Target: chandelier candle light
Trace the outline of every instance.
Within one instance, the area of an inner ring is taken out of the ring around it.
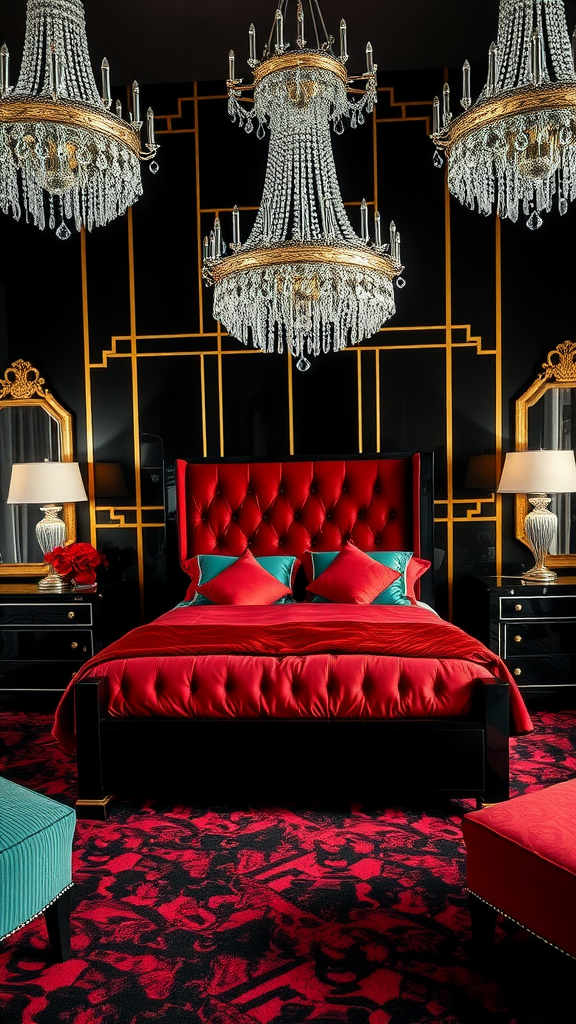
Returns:
[[[576,76],[574,62],[576,35],[570,41],[563,0],[500,0],[497,41],[489,47],[487,80],[477,100],[472,104],[470,63],[465,61],[462,71],[461,115],[452,118],[449,84],[444,85],[443,96],[434,98],[432,139],[436,146],[434,161],[439,168],[444,163],[439,150],[445,150],[448,161],[448,184],[450,192],[463,204],[488,216],[494,208],[500,217],[516,221],[522,208],[530,230],[538,229],[542,223],[541,213],[550,211],[556,199],[560,215],[567,213],[568,205],[576,196]]]
[[[11,87],[9,53],[5,43],[0,49],[0,209],[18,220],[23,215],[41,229],[48,225],[62,241],[72,234],[66,221],[73,221],[77,229],[104,225],[126,212],[142,193],[140,161],[150,161],[150,171],[157,172],[153,111],[149,108],[146,117],[146,143],[142,146],[141,133],[145,123],[141,120],[138,83],[133,82],[133,108],[128,121],[123,119],[119,101],[113,114],[109,64],[105,57],[102,63],[102,94],[97,87],[89,57],[82,0],[28,0],[25,43],[20,75],[15,86]]]
[[[219,216],[203,245],[203,277],[214,289],[214,315],[232,336],[265,352],[283,352],[286,346],[302,371],[310,367],[309,356],[340,349],[374,335],[395,311],[393,281],[401,288],[400,235],[392,222],[389,243],[383,244],[380,213],[375,210],[373,239],[370,235],[368,204],[363,200],[360,211],[360,235],[355,233],[344,208],[334,162],[330,129],[341,135],[346,119],[353,127],[364,122],[377,100],[377,68],[370,43],[366,46],[366,72],[350,78],[345,68],[348,59],[346,23],[340,22],[340,54],[335,56],[317,0],[296,3],[296,45],[286,42],[288,0],[281,0],[261,61],[257,56],[256,29],[249,26],[249,63],[255,82],[246,85],[236,75],[235,54],[229,54],[228,105],[232,120],[261,139],[269,126],[270,144],[262,200],[252,231],[243,243],[238,206],[232,210],[232,242],[227,256]],[[253,90],[253,104],[248,107],[241,102],[245,90]],[[366,89],[353,88],[360,98],[348,97],[348,88],[361,81]],[[314,44],[307,42],[306,33],[314,38]]]

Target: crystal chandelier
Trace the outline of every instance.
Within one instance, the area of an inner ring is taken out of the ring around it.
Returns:
[[[285,40],[288,0],[280,0],[262,59],[258,60],[255,27],[249,26],[249,64],[255,79],[249,86],[236,76],[234,52],[229,54],[228,105],[232,121],[261,138],[270,128],[270,141],[263,196],[251,234],[242,242],[238,207],[233,207],[231,252],[227,256],[219,216],[209,237],[204,238],[203,277],[214,286],[214,315],[232,336],[265,352],[284,352],[285,345],[297,361],[298,370],[310,368],[309,356],[340,349],[372,336],[395,311],[393,281],[401,288],[400,235],[392,223],[389,243],[383,244],[380,212],[375,211],[373,239],[370,235],[368,206],[363,199],[360,210],[360,236],[355,233],[343,205],[334,163],[330,130],[342,134],[346,118],[353,127],[364,122],[377,100],[376,71],[371,44],[366,45],[366,73],[353,77],[347,76],[347,33],[345,21],[340,22],[340,55],[335,57],[317,0],[309,0],[309,28],[314,44],[306,43],[304,4],[297,2],[295,46]],[[365,89],[354,88],[359,98],[350,98],[346,92],[352,83],[364,82]],[[241,102],[245,90],[253,90],[253,105],[247,106]]]
[[[17,84],[11,88],[9,52],[5,44],[0,49],[0,210],[18,220],[23,215],[41,229],[48,225],[60,239],[67,239],[71,233],[66,221],[73,221],[77,229],[104,225],[125,212],[142,193],[140,160],[153,160],[158,147],[155,140],[153,111],[149,108],[146,116],[147,142],[142,147],[139,87],[135,81],[132,88],[132,107],[128,122],[122,118],[122,104],[117,100],[114,114],[111,110],[110,69],[106,58],[102,63],[102,97],[98,92],[89,57],[82,0],[28,0],[26,31],[22,64]],[[158,167],[154,161],[149,167],[154,173]]]
[[[551,211],[555,196],[560,214],[567,213],[568,203],[576,197],[576,78],[574,66],[574,36],[571,43],[567,27],[563,0],[500,0],[497,42],[489,49],[487,81],[475,103],[471,99],[470,66],[467,60],[463,65],[461,106],[465,111],[453,120],[450,108],[450,88],[445,84],[441,104],[438,96],[434,98],[432,139],[436,145],[434,164],[443,165],[439,150],[445,150],[448,161],[448,184],[450,192],[463,204],[488,216],[494,207],[500,217],[516,221],[521,207],[531,230],[542,225],[541,213]]]

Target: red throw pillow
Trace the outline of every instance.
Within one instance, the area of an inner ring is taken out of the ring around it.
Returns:
[[[216,604],[237,605],[271,605],[282,598],[291,594],[291,590],[283,584],[257,562],[248,549],[241,557],[211,580],[197,587],[197,591]]]
[[[406,569],[406,596],[412,604],[416,604],[417,599],[415,593],[415,582],[432,566],[430,561],[413,556],[410,560]]]
[[[199,568],[198,557],[195,556],[182,562],[181,563],[181,567],[190,577],[191,581],[187,589],[184,599],[185,602],[192,601],[196,592],[199,580]]]
[[[343,548],[328,568],[307,586],[307,590],[330,601],[340,603],[371,604],[374,599],[400,577],[400,573],[379,563],[351,544]]]

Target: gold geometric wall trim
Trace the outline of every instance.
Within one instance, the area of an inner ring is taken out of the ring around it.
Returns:
[[[201,170],[202,138],[198,115],[200,103],[227,102],[224,93],[201,96],[195,83],[192,94],[177,99],[176,112],[156,116],[157,133],[165,136],[164,146],[168,147],[170,134],[192,134],[196,173],[195,198],[197,231],[194,241],[198,268],[198,330],[169,334],[142,334],[137,329],[135,295],[135,264],[132,210],[126,219],[129,268],[127,284],[130,310],[130,333],[109,332],[109,340],[102,347],[99,361],[90,360],[90,330],[87,283],[86,238],[83,234],[81,250],[84,304],[84,331],[88,445],[88,460],[93,462],[92,377],[98,373],[106,373],[111,361],[128,360],[131,365],[131,396],[136,484],[136,503],[130,507],[95,507],[93,473],[89,481],[92,544],[96,542],[98,530],[128,528],[135,532],[140,584],[144,585],[144,530],[159,526],[158,510],[142,506],[140,479],[138,365],[141,359],[189,358],[199,360],[201,441],[202,454],[225,456],[225,420],[223,378],[223,361],[231,356],[259,356],[263,354],[240,346],[217,326],[205,331],[204,301],[212,302],[201,283],[202,216],[222,212],[226,207],[208,208],[202,204]],[[358,398],[358,452],[364,449],[365,421],[369,413],[375,426],[376,450],[380,452],[381,436],[380,372],[389,353],[407,350],[415,356],[432,348],[443,351],[446,404],[444,429],[446,449],[446,497],[437,500],[435,521],[446,529],[446,564],[451,615],[454,568],[454,528],[457,523],[495,523],[496,573],[502,572],[501,496],[497,495],[472,500],[456,496],[453,475],[454,431],[454,361],[457,352],[466,349],[494,360],[494,434],[497,467],[502,463],[502,299],[500,222],[496,221],[494,241],[495,318],[493,343],[487,345],[470,323],[454,323],[452,311],[452,235],[449,192],[444,182],[444,230],[445,322],[385,327],[373,338],[347,353],[354,361]],[[381,114],[372,117],[373,196],[365,196],[369,205],[378,205],[378,131],[387,125],[420,122],[424,141],[431,132],[431,101],[400,100],[394,87],[382,86],[378,89]],[[212,409],[218,425],[217,451],[209,449],[207,423],[209,395],[205,384],[209,365],[213,367],[216,362],[216,409]],[[294,375],[290,356],[285,359],[289,452],[296,455],[295,442]],[[370,398],[363,392],[362,373],[368,353],[374,353],[375,381]],[[359,206],[360,196],[344,205]]]

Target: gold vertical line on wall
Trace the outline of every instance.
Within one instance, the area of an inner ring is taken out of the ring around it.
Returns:
[[[359,454],[363,454],[363,423],[362,380],[362,352],[359,347],[357,350],[357,375],[358,397],[358,448]]]
[[[142,519],[141,476],[139,405],[137,345],[136,314],[135,277],[133,223],[133,209],[129,208],[127,214],[129,271],[130,344],[133,421],[136,520],[139,594],[140,600],[140,609],[142,617],[144,613],[144,553]]]
[[[295,455],[294,432],[294,414],[293,391],[293,370],[292,355],[288,349],[287,354],[288,391],[288,405],[289,427],[289,455]]]
[[[200,181],[200,162],[199,139],[198,98],[198,91],[197,82],[194,82],[193,95],[194,118],[195,130],[194,138],[195,154],[196,196],[197,242],[198,276],[199,325],[199,329],[201,336],[204,332],[203,301],[202,264],[202,237],[201,212]]]
[[[376,412],[376,452],[381,453],[381,399],[380,376],[380,349],[376,347],[375,354],[375,384],[376,390],[375,394]]]
[[[495,385],[495,450],[496,476],[498,481],[500,475],[502,459],[503,396],[502,365],[502,267],[501,236],[501,219],[496,215],[495,234],[495,262],[496,288],[495,292],[496,318],[495,326],[496,330]],[[496,574],[500,575],[502,571],[503,549],[502,522],[502,496],[496,492]]]
[[[222,339],[221,324],[218,320],[217,325],[217,350],[218,372],[218,394],[219,416],[219,439],[220,457],[224,457],[225,446],[224,443],[224,422],[223,399],[223,370]]]
[[[452,431],[453,420],[452,413],[452,301],[450,196],[448,186],[448,165],[446,161],[444,186],[445,192],[445,294],[446,328],[446,455],[447,499],[447,549],[446,553],[448,594],[448,618],[452,619],[453,601],[453,587],[454,567],[453,560],[454,546],[453,542],[454,522],[452,463],[453,450]],[[444,68],[444,84],[449,82],[448,68]]]
[[[205,359],[204,354],[201,354],[200,359],[201,387],[201,406],[202,428],[202,439],[203,457],[207,458],[207,429],[206,396],[205,373]]]
[[[93,420],[90,365],[90,346],[88,294],[86,235],[86,229],[82,226],[80,234],[81,266],[81,279],[83,323],[84,368],[85,388],[86,436],[86,447],[88,470],[88,487],[90,530],[90,543],[95,547],[97,542],[96,529],[95,496],[94,448],[93,435]]]

